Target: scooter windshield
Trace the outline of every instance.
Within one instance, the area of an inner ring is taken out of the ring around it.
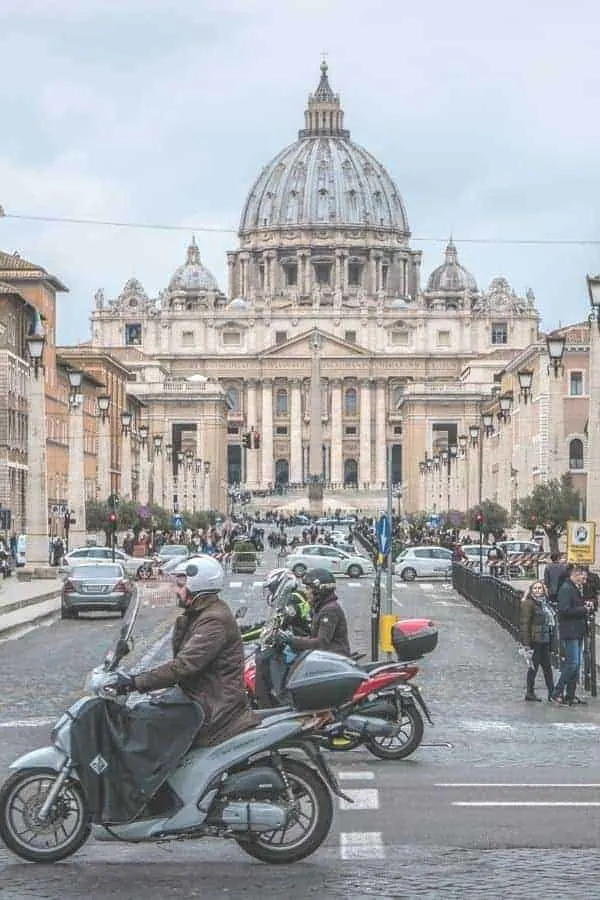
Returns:
[[[110,671],[114,671],[118,666],[122,659],[129,653],[132,648],[132,638],[140,606],[140,599],[139,592],[136,591],[130,602],[126,612],[114,650],[110,650],[105,657],[104,666],[105,670]]]

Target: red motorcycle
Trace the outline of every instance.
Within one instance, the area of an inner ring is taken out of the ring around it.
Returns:
[[[417,685],[411,682],[420,670],[415,661],[402,661],[395,662],[374,662],[361,666],[365,679],[358,685],[351,699],[336,708],[334,722],[323,728],[319,736],[323,744],[329,749],[339,751],[350,750],[362,744],[374,755],[382,759],[401,759],[410,755],[421,743],[424,731],[423,715],[433,725],[427,706]],[[283,627],[281,614],[277,613],[262,629],[259,641],[260,650],[273,653],[269,664],[280,667],[279,689],[272,694],[275,705],[286,706],[286,682],[292,677],[296,661],[304,657],[306,653],[285,657],[275,648],[277,632]],[[255,684],[256,680],[256,666],[254,652],[246,657],[244,677],[247,692],[251,703],[256,706]],[[418,624],[400,623],[406,628],[422,631],[425,620],[411,620]],[[358,716],[361,724],[355,731],[352,726],[354,716]],[[433,623],[427,622],[427,628],[433,627]],[[437,643],[437,630],[433,644]]]

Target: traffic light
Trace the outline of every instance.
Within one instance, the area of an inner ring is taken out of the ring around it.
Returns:
[[[247,432],[242,435],[242,446],[245,448],[249,449],[251,444],[250,445],[251,439],[251,432]]]
[[[116,512],[109,512],[108,518],[108,522],[110,530],[116,531],[118,518]]]
[[[484,518],[482,511],[478,511],[475,516],[475,521],[477,525],[477,527],[481,528],[482,524],[483,526]]]
[[[115,492],[108,497],[107,504],[111,510],[115,510],[118,506],[120,501],[119,497]]]
[[[253,449],[259,450],[260,446],[260,434],[256,431],[252,432],[253,438]]]

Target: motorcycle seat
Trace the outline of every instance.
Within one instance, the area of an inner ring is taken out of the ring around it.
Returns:
[[[274,707],[276,708],[260,709],[252,710],[256,715],[262,719],[266,719],[272,716],[288,713],[293,711],[291,707]]]

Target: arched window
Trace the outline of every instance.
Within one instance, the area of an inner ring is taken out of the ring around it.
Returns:
[[[237,387],[232,386],[227,389],[226,395],[228,402],[229,407],[231,412],[238,412],[240,409],[240,393]]]
[[[347,416],[355,416],[357,413],[357,392],[355,388],[350,388],[345,391],[344,402],[344,411]]]
[[[288,414],[288,395],[287,390],[282,388],[277,390],[276,395],[276,415],[283,416]]]
[[[584,465],[583,442],[579,439],[574,439],[570,441],[569,448],[569,469],[583,469]]]
[[[358,483],[358,466],[356,460],[352,459],[346,459],[344,463],[344,485],[352,485],[356,486]]]
[[[275,468],[275,480],[276,484],[288,484],[289,480],[289,465],[287,459],[280,459],[276,461]]]

